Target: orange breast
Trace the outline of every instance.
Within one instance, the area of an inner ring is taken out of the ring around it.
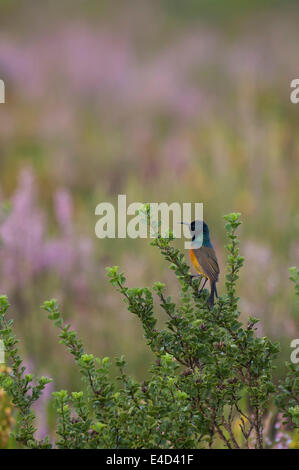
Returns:
[[[208,278],[208,277],[203,270],[202,266],[200,265],[196,256],[193,250],[191,248],[189,251],[191,261],[195,269],[199,274],[204,276],[204,277]]]

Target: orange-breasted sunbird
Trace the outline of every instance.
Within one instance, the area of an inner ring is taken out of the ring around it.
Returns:
[[[208,279],[211,287],[208,303],[210,305],[214,305],[214,294],[218,297],[216,283],[218,280],[220,270],[214,248],[211,242],[210,237],[209,228],[206,222],[197,220],[191,222],[191,224],[184,222],[181,223],[188,225],[191,233],[192,238],[191,247],[189,251],[190,257],[192,264],[199,275],[205,278],[201,291],[204,287]]]

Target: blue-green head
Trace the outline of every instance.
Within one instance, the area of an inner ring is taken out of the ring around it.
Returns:
[[[201,246],[212,247],[212,245],[210,239],[209,228],[206,222],[204,221],[199,220],[195,220],[190,223],[192,224],[187,224],[189,227],[191,234],[192,238],[192,242],[200,247]]]

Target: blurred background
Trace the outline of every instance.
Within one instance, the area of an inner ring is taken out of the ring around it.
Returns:
[[[147,1],[53,0],[18,2],[14,0],[0,0],[0,77],[6,84],[6,103],[0,106],[0,290],[9,296],[17,334],[28,370],[53,377],[55,388],[80,389],[80,382],[71,358],[57,342],[57,332],[40,309],[41,302],[52,297],[59,298],[65,318],[79,331],[88,351],[101,356],[127,356],[129,373],[140,379],[145,377],[152,357],[145,344],[138,320],[130,314],[105,277],[105,266],[119,265],[126,275],[129,287],[151,285],[156,281],[167,282],[170,295],[177,296],[178,284],[165,262],[147,240],[98,240],[95,235],[95,206],[104,200],[116,204],[118,194],[127,194],[127,202],[203,202],[205,219],[209,224],[222,271],[218,291],[223,291],[226,238],[223,215],[233,211],[242,211],[244,223],[240,231],[241,253],[246,257],[239,284],[240,306],[244,322],[250,314],[260,318],[259,333],[281,342],[282,349],[277,362],[276,378],[284,373],[284,361],[290,357],[290,340],[299,337],[299,317],[293,287],[288,279],[288,267],[299,263],[299,232],[298,198],[299,106],[290,103],[290,81],[298,76],[299,9],[296,1],[238,0],[173,0]],[[49,424],[44,413],[39,411],[41,430],[46,431]],[[161,326],[165,319],[157,306],[157,313]],[[176,245],[183,249],[183,240],[177,240]],[[39,405],[43,411],[47,395]]]

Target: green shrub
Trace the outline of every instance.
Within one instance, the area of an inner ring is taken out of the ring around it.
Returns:
[[[292,422],[295,428],[299,430],[299,368],[298,363],[296,364],[288,362],[286,365],[287,367],[287,374],[284,380],[280,382],[279,388],[279,392],[277,396],[275,401],[277,406],[283,412],[283,416],[287,422],[290,421]],[[290,279],[294,282],[295,286],[296,294],[299,295],[299,271],[295,266],[290,269]]]
[[[129,311],[138,317],[142,324],[146,341],[156,357],[150,371],[149,379],[141,383],[128,376],[125,371],[126,363],[123,357],[116,360],[119,374],[116,382],[110,376],[111,360],[107,357],[101,359],[87,353],[76,333],[64,322],[55,299],[45,302],[43,308],[59,330],[59,338],[73,356],[85,384],[82,391],[69,394],[65,389],[54,393],[57,411],[56,447],[63,448],[187,448],[220,447],[234,448],[245,447],[264,448],[263,417],[274,397],[276,389],[272,380],[273,361],[279,350],[278,346],[265,337],[259,338],[255,334],[257,319],[250,317],[246,326],[239,321],[238,300],[236,293],[236,284],[243,259],[239,254],[236,230],[240,224],[239,213],[225,216],[227,233],[229,239],[225,290],[212,309],[207,306],[208,291],[204,290],[199,294],[199,279],[192,278],[182,253],[172,246],[173,236],[165,238],[158,234],[152,244],[158,248],[170,265],[180,283],[181,300],[177,306],[167,294],[165,284],[156,282],[153,288],[167,317],[166,329],[159,330],[154,312],[153,292],[148,288],[127,288],[124,274],[119,272],[118,267],[106,268],[111,284],[121,293]],[[34,448],[51,447],[50,440],[36,441],[35,436],[33,405],[50,379],[24,375],[25,369],[18,354],[17,341],[12,331],[12,320],[6,321],[6,312],[9,307],[6,296],[1,296],[0,301],[1,334],[12,369],[11,374],[1,374],[0,384],[7,392],[18,411],[14,437],[20,445]],[[296,423],[297,415],[291,400],[281,394],[277,402]],[[293,385],[290,377],[282,393],[291,388],[293,392],[298,394],[298,376]]]

